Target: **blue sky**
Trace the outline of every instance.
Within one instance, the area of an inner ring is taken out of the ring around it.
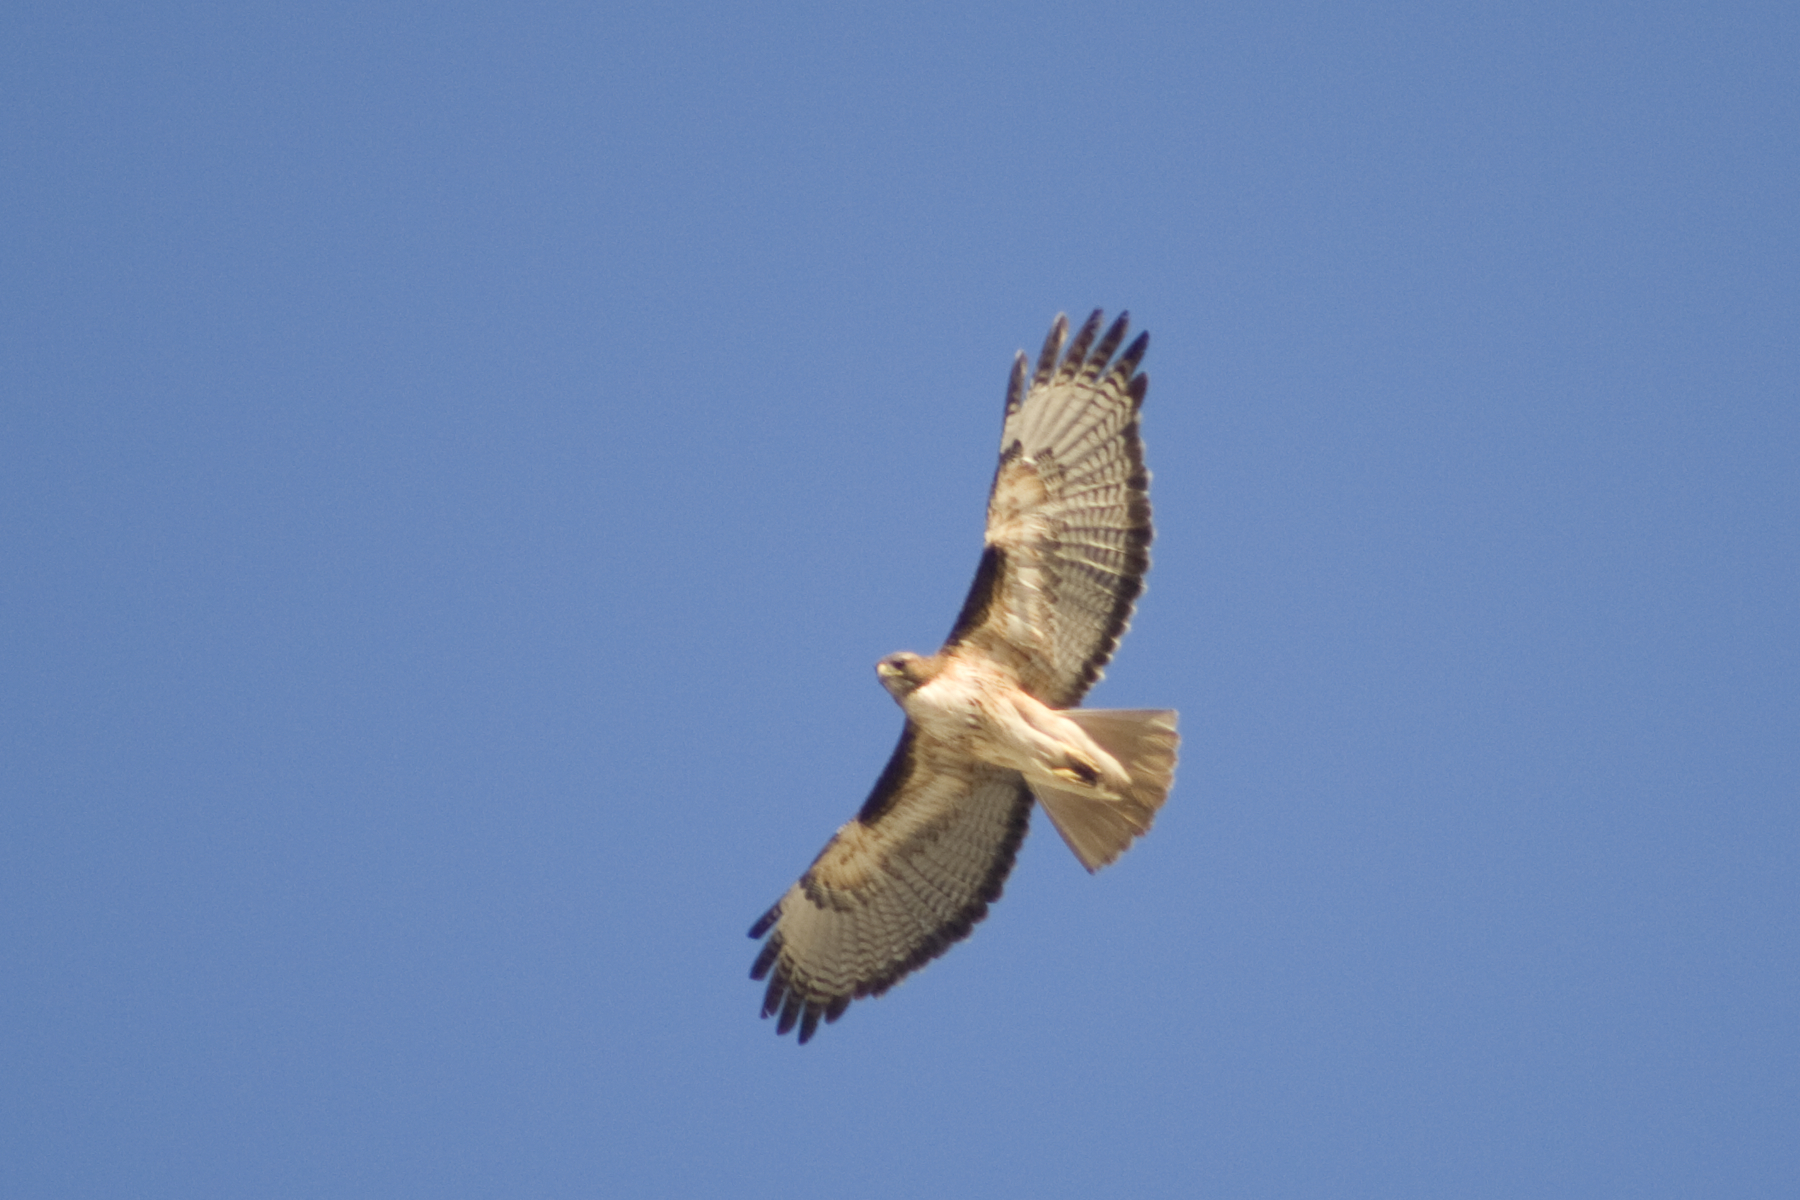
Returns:
[[[1800,351],[1800,19],[1791,5],[269,6],[20,4],[0,20],[0,990],[0,1192],[13,1197],[612,1196],[1790,1196],[1800,1187]],[[1002,900],[967,944],[799,1048],[759,1020],[747,928],[863,801],[900,724],[872,663],[942,639],[974,570],[1010,355],[1092,307],[1125,308],[1152,334],[1145,430],[1159,533],[1149,591],[1096,704],[1181,709],[1184,763],[1158,828],[1116,866],[1090,879],[1039,818]]]

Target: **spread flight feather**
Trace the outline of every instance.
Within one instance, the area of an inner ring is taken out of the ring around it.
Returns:
[[[766,937],[750,977],[769,980],[762,1008],[783,1035],[798,1026],[802,1044],[856,999],[881,993],[964,937],[1000,895],[1037,799],[1077,858],[1091,871],[1111,862],[1149,828],[1171,787],[1178,743],[1174,711],[1076,709],[1117,647],[1148,569],[1152,527],[1138,416],[1149,380],[1137,370],[1149,343],[1144,333],[1118,354],[1128,326],[1124,313],[1101,335],[1102,313],[1096,310],[1069,341],[1066,317],[1056,318],[1033,371],[1021,351],[1009,379],[999,461],[989,499],[984,549],[973,584],[946,644],[935,656],[895,653],[877,664],[878,676],[908,715],[899,743],[858,815],[840,829],[797,882],[749,931],[752,938]]]

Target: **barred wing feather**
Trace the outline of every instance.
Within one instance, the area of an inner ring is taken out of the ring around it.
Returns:
[[[1143,333],[1114,361],[1129,324],[1123,313],[1101,337],[1102,312],[1095,310],[1064,351],[1068,321],[1057,317],[1028,381],[1025,355],[1017,357],[1008,390],[1001,454],[990,496],[984,552],[976,579],[946,646],[970,644],[1017,671],[1023,688],[1055,707],[1072,707],[1099,678],[1126,627],[1148,568],[1152,526],[1138,416],[1149,380],[1136,369],[1149,346]]]
[[[1032,800],[1019,774],[983,764],[934,745],[909,724],[861,814],[840,829],[801,878],[750,930],[751,938],[768,937],[750,972],[753,979],[769,978],[762,1015],[778,1015],[778,1035],[799,1026],[799,1042],[809,1041],[820,1021],[835,1022],[853,999],[878,995],[967,935],[999,896],[1026,830]]]

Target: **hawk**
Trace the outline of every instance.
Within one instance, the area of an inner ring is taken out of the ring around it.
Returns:
[[[1067,319],[1057,316],[1032,372],[1022,350],[1014,361],[1006,398],[1000,457],[989,498],[984,548],[973,584],[945,645],[930,658],[904,651],[880,660],[876,673],[907,715],[897,746],[856,817],[840,828],[798,881],[748,931],[752,939],[767,937],[750,970],[752,980],[769,979],[761,1012],[804,1043],[858,998],[879,995],[965,937],[1001,894],[1036,799],[1080,862],[1091,872],[1111,862],[1149,828],[1171,787],[1178,742],[1175,711],[1078,709],[1077,705],[1118,646],[1148,568],[1152,527],[1138,417],[1149,380],[1137,371],[1149,341],[1142,333],[1115,359],[1129,324],[1124,313],[1101,335],[1102,313],[1096,309],[1069,343]]]

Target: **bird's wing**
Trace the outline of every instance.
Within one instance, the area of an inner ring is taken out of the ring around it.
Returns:
[[[1123,313],[1101,337],[1101,312],[1096,309],[1063,352],[1068,323],[1062,315],[1055,320],[1032,374],[1022,351],[1015,362],[1008,390],[1000,459],[990,496],[983,558],[946,647],[969,645],[1012,671],[1026,691],[1055,707],[1072,707],[1098,678],[1125,630],[1148,568],[1152,526],[1138,415],[1149,379],[1136,371],[1148,345],[1143,333],[1114,361],[1129,324]]]
[[[765,1017],[778,1014],[778,1035],[799,1025],[799,1042],[810,1040],[820,1020],[835,1021],[853,999],[878,995],[964,937],[998,897],[1026,831],[1032,799],[1018,773],[982,764],[931,739],[909,721],[889,762],[859,814],[838,831],[802,877],[749,931],[752,938],[768,937],[752,968],[751,979],[769,979],[762,1010]]]

